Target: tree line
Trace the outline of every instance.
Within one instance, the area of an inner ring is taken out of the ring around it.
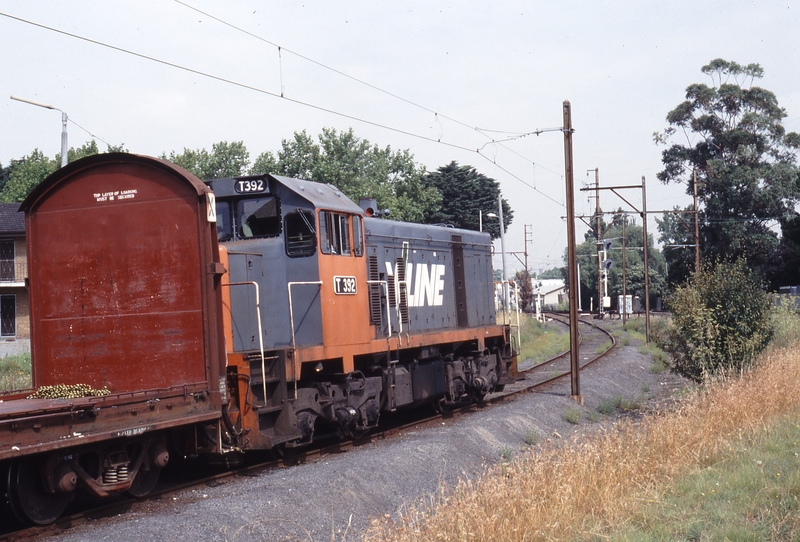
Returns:
[[[598,274],[607,273],[608,295],[614,299],[622,293],[623,235],[625,247],[625,289],[628,294],[643,297],[643,250],[648,250],[651,302],[686,282],[695,270],[694,246],[699,243],[702,262],[742,260],[764,286],[775,290],[782,285],[800,284],[800,215],[795,208],[800,201],[800,172],[796,159],[800,135],[786,131],[781,122],[787,115],[772,92],[753,84],[765,74],[759,64],[744,65],[716,58],[700,71],[711,79],[711,84],[692,83],[686,90],[686,99],[666,115],[667,128],[653,134],[654,142],[665,147],[658,179],[665,184],[683,184],[690,195],[697,193],[698,207],[675,208],[657,221],[663,252],[657,249],[652,235],[643,240],[642,227],[620,210],[607,222],[602,218],[599,232],[590,229],[578,249],[582,305],[585,310],[598,297]],[[214,143],[209,151],[204,148],[160,155],[205,179],[269,173],[334,184],[355,202],[362,197],[375,197],[380,209],[389,209],[393,219],[424,223],[440,223],[477,231],[480,213],[496,212],[499,184],[472,167],[452,162],[430,172],[416,162],[410,151],[381,147],[357,136],[352,129],[342,131],[326,128],[315,137],[302,130],[283,140],[279,150],[262,152],[251,163],[250,154],[242,141]],[[59,155],[51,159],[38,149],[0,169],[0,201],[20,201],[61,163]],[[523,308],[530,304],[535,278],[523,270],[516,277],[524,295]],[[613,245],[607,256],[615,262],[609,270],[598,269],[598,241],[611,240]],[[100,152],[94,140],[69,151],[69,161]],[[500,225],[496,219],[482,224],[494,239],[500,236]],[[513,210],[503,198],[504,228],[512,222]],[[123,144],[106,151],[125,151]],[[566,269],[557,270],[566,278]],[[695,239],[695,225],[700,235]]]
[[[355,135],[352,129],[345,131],[325,128],[315,139],[305,131],[295,133],[292,138],[283,140],[277,152],[265,151],[251,163],[250,154],[242,141],[221,141],[212,145],[211,149],[185,149],[181,152],[162,153],[161,158],[177,164],[204,180],[268,173],[332,184],[356,202],[362,197],[376,198],[379,209],[389,209],[391,218],[408,222],[448,224],[454,227],[477,230],[480,213],[496,212],[498,197],[501,193],[498,182],[467,165],[460,165],[454,161],[431,172],[416,162],[410,151],[381,147]],[[60,166],[60,153],[52,159],[36,150],[4,167],[0,163],[0,202],[21,202],[43,180]],[[69,149],[69,162],[101,152],[93,139],[80,147]],[[485,222],[484,228],[494,239],[500,236],[499,222],[494,220]],[[513,220],[513,212],[506,199],[502,199],[505,230]],[[123,145],[108,147],[105,152],[127,152]]]
[[[589,299],[598,300],[598,259],[598,241],[611,240],[614,246],[608,254],[615,264],[607,271],[609,293],[614,299],[621,293],[622,227],[624,221],[627,267],[627,293],[643,296],[643,250],[648,250],[651,302],[664,295],[673,304],[680,302],[680,287],[688,283],[696,272],[695,247],[699,244],[701,271],[725,277],[725,272],[716,272],[717,264],[724,270],[746,268],[760,288],[775,291],[781,286],[800,284],[800,215],[797,210],[800,199],[800,170],[797,163],[800,134],[786,131],[782,123],[787,116],[774,93],[755,84],[765,73],[759,64],[743,64],[716,58],[700,69],[710,80],[710,84],[694,83],[686,88],[685,100],[666,115],[667,127],[653,134],[654,143],[665,147],[662,153],[663,170],[656,175],[663,184],[682,184],[689,196],[697,195],[697,206],[677,207],[656,219],[663,252],[655,248],[652,236],[644,242],[641,227],[630,222],[630,215],[618,212],[609,224],[601,220],[600,233],[590,230],[577,248],[583,309],[587,309]]]

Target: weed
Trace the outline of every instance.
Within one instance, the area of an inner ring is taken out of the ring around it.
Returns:
[[[29,389],[32,385],[31,376],[31,353],[21,353],[23,354],[10,355],[0,360],[0,392]]]
[[[650,371],[654,374],[659,374],[665,370],[667,369],[667,368],[666,364],[662,361],[655,361],[650,367]]]
[[[602,399],[596,409],[598,413],[608,416],[615,412],[617,405],[615,401],[615,397],[610,399]]]
[[[600,419],[600,414],[596,411],[589,411],[586,416],[588,421],[592,423],[597,423]]]
[[[649,382],[645,382],[647,381],[641,383],[641,390],[643,393],[647,393],[651,390]]]
[[[524,437],[524,441],[526,445],[532,446],[536,445],[540,441],[540,436],[539,431],[535,428],[534,428],[527,431]]]
[[[629,411],[638,409],[640,406],[640,402],[626,399],[620,395],[616,395],[611,398],[602,400],[597,407],[596,411],[604,415],[608,416],[614,413],[618,410]]]
[[[600,345],[595,349],[595,353],[597,354],[601,354],[605,352],[611,348],[613,343],[609,340],[610,341],[606,341]]]
[[[573,406],[566,409],[562,414],[562,419],[572,424],[576,424],[579,423],[582,417],[582,413],[581,409],[575,406]]]
[[[501,460],[506,462],[510,461],[513,455],[513,450],[508,446],[503,446],[505,447],[501,448],[500,453]]]

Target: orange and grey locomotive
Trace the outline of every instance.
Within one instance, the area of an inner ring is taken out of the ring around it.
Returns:
[[[382,413],[427,404],[442,408],[479,400],[509,383],[515,360],[507,327],[495,323],[489,234],[436,226],[403,223],[374,217],[371,207],[359,207],[331,185],[270,175],[201,181],[183,169],[162,160],[129,154],[104,154],[80,160],[59,170],[36,188],[22,205],[27,223],[34,387],[57,391],[51,396],[19,394],[0,397],[0,484],[6,506],[24,523],[54,522],[77,490],[104,496],[126,491],[139,496],[151,491],[171,454],[235,464],[248,449],[282,450],[304,446],[323,436],[359,436],[376,427]],[[57,390],[77,387],[93,390],[80,397],[59,396]]]

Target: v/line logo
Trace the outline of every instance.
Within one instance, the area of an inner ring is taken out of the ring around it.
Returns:
[[[407,281],[409,289],[408,296],[408,307],[439,306],[443,304],[445,265],[441,264],[434,264],[418,263],[409,265]],[[385,262],[387,273],[391,281],[397,274],[397,266],[393,269],[390,262]]]

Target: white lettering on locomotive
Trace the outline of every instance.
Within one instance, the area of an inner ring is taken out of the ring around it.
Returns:
[[[419,263],[409,265],[407,281],[408,285],[408,307],[441,306],[443,302],[444,278],[446,270],[444,264],[436,264]],[[390,262],[385,262],[387,273],[390,279],[397,276],[397,268],[393,269]]]

